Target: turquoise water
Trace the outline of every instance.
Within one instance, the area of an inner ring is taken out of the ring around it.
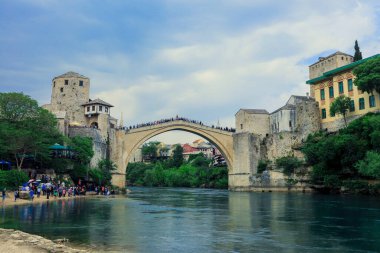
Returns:
[[[218,190],[165,188],[132,188],[132,193],[127,197],[84,199],[77,199],[5,208],[1,210],[0,227],[19,229],[23,231],[41,235],[53,239],[66,237],[74,244],[91,247],[103,251],[109,250],[125,252],[380,252],[380,198],[364,196],[339,196],[293,193],[241,193]]]

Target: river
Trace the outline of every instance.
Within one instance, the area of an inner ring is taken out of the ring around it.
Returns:
[[[231,192],[220,190],[169,188],[131,188],[132,192],[128,197],[77,199],[3,208],[1,212],[0,227],[17,229],[27,232],[44,236],[50,239],[68,237],[73,245],[90,247],[103,251],[108,250],[126,252],[302,252],[380,252],[380,199],[375,197],[307,194],[297,193],[253,193]]]

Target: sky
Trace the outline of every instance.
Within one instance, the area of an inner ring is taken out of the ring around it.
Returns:
[[[51,81],[54,77],[69,71],[75,71],[90,78],[91,86],[90,98],[102,98],[115,106],[111,111],[113,116],[120,119],[122,113],[125,126],[172,117],[177,115],[201,121],[207,124],[234,127],[234,115],[241,108],[261,108],[270,112],[282,106],[292,94],[305,95],[309,88],[305,83],[308,78],[308,66],[317,60],[319,56],[325,56],[338,50],[350,54],[354,53],[354,41],[358,40],[364,58],[380,52],[380,0],[321,0],[317,1],[297,0],[281,1],[273,0],[75,0],[0,0],[0,92],[23,92],[35,99],[42,105],[50,102]],[[197,138],[179,131],[159,137],[169,143],[188,142]]]

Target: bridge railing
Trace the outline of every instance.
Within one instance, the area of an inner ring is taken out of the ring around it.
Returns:
[[[189,119],[181,117],[174,117],[176,118],[163,119],[156,121],[139,124],[128,126],[130,127],[120,127],[117,129],[123,130],[127,132],[135,130],[138,130],[149,129],[153,127],[163,125],[167,125],[174,122],[183,122],[193,124],[199,126],[205,127],[210,129],[228,132],[234,133],[236,131],[234,128],[222,127],[211,125],[211,126],[203,124],[203,122]]]

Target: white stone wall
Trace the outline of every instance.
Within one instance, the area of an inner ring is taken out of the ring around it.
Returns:
[[[269,114],[257,114],[249,113],[243,110],[241,110],[235,115],[236,133],[241,133],[245,132],[257,134],[261,136],[262,138],[266,136],[265,135],[269,133]]]
[[[296,119],[295,110],[288,109],[284,109],[279,111],[278,111],[270,115],[270,132],[272,133],[276,133],[284,131],[293,131],[295,128],[295,123]]]

